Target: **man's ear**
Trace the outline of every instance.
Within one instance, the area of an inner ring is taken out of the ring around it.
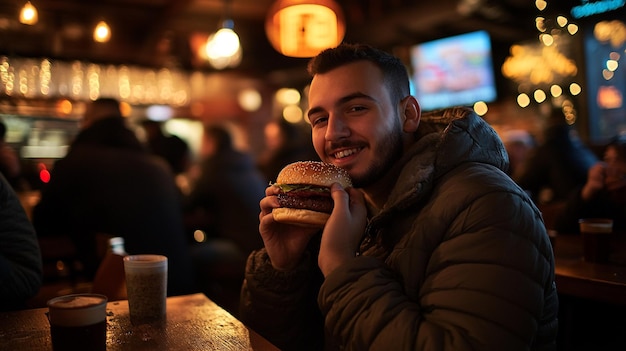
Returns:
[[[421,116],[421,110],[418,102],[413,96],[409,95],[401,101],[401,105],[403,108],[403,131],[407,133],[411,133],[416,131],[419,125],[420,120]]]

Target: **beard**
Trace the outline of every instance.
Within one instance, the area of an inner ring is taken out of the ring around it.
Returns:
[[[400,123],[398,118],[396,117],[394,127],[378,145],[373,154],[377,156],[363,174],[354,176],[352,179],[354,187],[359,188],[364,188],[375,183],[379,180],[384,177],[386,173],[390,171],[396,162],[401,158],[403,151],[403,145],[401,135],[402,133]]]

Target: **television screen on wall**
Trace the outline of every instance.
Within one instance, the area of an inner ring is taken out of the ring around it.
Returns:
[[[496,100],[497,95],[492,58],[491,42],[489,34],[485,31],[478,31],[422,43],[414,45],[410,51],[412,78],[416,96],[423,110],[432,110],[440,108],[463,105],[473,105],[476,101],[492,102]]]

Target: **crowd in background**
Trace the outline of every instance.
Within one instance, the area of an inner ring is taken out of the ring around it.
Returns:
[[[70,283],[76,286],[77,280],[92,281],[106,251],[107,239],[116,236],[124,237],[127,253],[158,253],[169,257],[168,295],[177,295],[201,291],[235,311],[235,302],[219,300],[225,295],[237,295],[243,276],[245,259],[250,252],[263,246],[258,231],[259,201],[263,198],[266,188],[285,164],[298,160],[317,159],[306,130],[279,119],[271,121],[266,128],[266,149],[262,156],[255,158],[251,152],[236,147],[234,126],[223,124],[205,124],[197,154],[193,153],[188,141],[165,130],[163,123],[146,119],[134,124],[122,116],[118,100],[104,98],[95,101],[86,108],[78,134],[70,144],[67,154],[50,168],[50,181],[42,185],[38,202],[28,213],[21,208],[18,194],[23,188],[20,159],[16,150],[3,141],[7,130],[4,123],[0,123],[0,163],[2,203],[19,206],[2,206],[0,217],[7,218],[17,212],[25,220],[10,227],[1,227],[2,248],[24,247],[19,256],[8,251],[0,252],[0,267],[16,267],[1,271],[2,297],[7,303],[1,309],[39,307],[47,295],[34,302],[35,296],[43,285],[61,277],[45,276],[59,268],[45,269],[41,251],[63,251],[73,253],[73,257],[65,256]],[[40,248],[36,238],[52,246],[71,245],[67,250]],[[21,279],[19,291],[4,291],[14,284],[11,279]],[[185,177],[187,186],[184,190],[176,180],[180,176]],[[24,270],[11,271],[24,265]]]

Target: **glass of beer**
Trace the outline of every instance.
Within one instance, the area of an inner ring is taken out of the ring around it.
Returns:
[[[124,266],[129,307],[130,321],[134,325],[157,323],[165,321],[166,315],[167,282],[168,266],[168,262],[167,257],[162,255],[143,254],[141,255],[132,255],[124,257]]]
[[[583,245],[583,257],[585,261],[592,262],[607,262],[609,259],[611,241],[613,225],[613,220],[604,218],[584,218],[579,220],[579,226],[582,237]]]
[[[105,295],[93,294],[73,294],[57,297],[52,299],[47,302],[52,344],[54,351],[90,350],[98,351],[106,351],[106,314],[107,298]]]

